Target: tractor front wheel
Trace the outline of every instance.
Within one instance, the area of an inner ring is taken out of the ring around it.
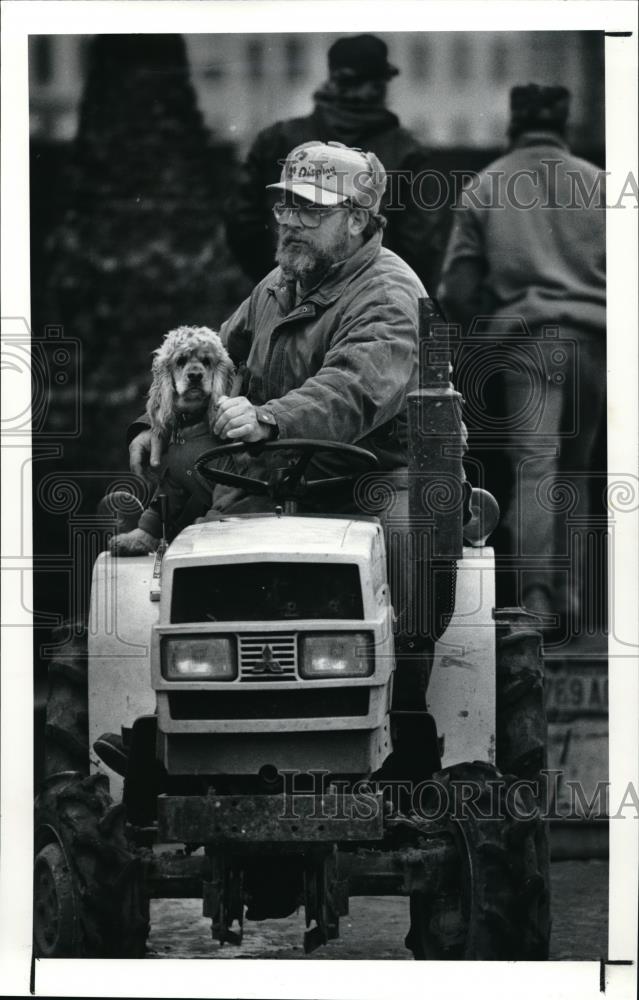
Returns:
[[[50,842],[43,847],[36,856],[34,868],[34,933],[36,953],[41,957],[47,958],[72,954],[74,949],[75,930],[77,923],[76,901],[71,870],[63,850],[58,842]]]
[[[114,805],[108,791],[108,780],[103,774],[86,777],[70,771],[46,780],[35,806],[36,816],[34,886],[34,946],[37,957],[81,957],[126,958],[143,957],[149,929],[149,908],[143,885],[141,859],[126,839],[122,805]]]
[[[433,776],[439,784],[448,809],[441,826],[455,841],[459,854],[459,868],[456,884],[447,887],[434,896],[415,893],[410,898],[411,927],[405,943],[418,960],[537,960],[547,958],[550,932],[546,826],[541,816],[539,806],[526,784],[511,775],[505,777],[492,765],[476,762],[451,767]]]

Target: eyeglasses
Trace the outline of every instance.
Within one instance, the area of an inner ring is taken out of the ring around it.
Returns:
[[[303,206],[293,206],[280,202],[273,205],[273,213],[278,224],[285,222],[289,217],[299,221],[304,228],[319,228],[323,217],[332,214],[337,211],[350,208],[349,204],[343,204],[326,208],[322,208]]]

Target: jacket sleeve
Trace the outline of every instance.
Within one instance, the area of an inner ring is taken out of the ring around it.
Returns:
[[[137,527],[147,532],[155,538],[161,538],[162,532],[162,528],[161,519],[159,511],[159,506],[154,499],[149,507],[144,511],[139,520]]]
[[[134,439],[139,434],[150,429],[150,422],[146,413],[141,413],[132,423],[128,425],[126,432],[126,443],[127,447],[131,444]]]
[[[219,335],[237,369],[247,361],[253,338],[253,312],[257,288],[220,327]]]
[[[484,245],[484,236],[480,218],[462,193],[459,205],[454,211],[454,219],[450,238],[444,259],[441,278],[437,291],[437,296],[448,321],[461,324],[463,330],[467,331],[474,317],[490,311],[485,282],[488,270]]]
[[[353,444],[404,410],[407,392],[416,382],[417,356],[417,306],[399,291],[395,302],[388,296],[380,302],[378,290],[375,303],[371,308],[371,295],[358,297],[366,303],[351,312],[347,309],[319,370],[298,388],[265,404],[277,421],[280,438],[295,437],[329,439]]]

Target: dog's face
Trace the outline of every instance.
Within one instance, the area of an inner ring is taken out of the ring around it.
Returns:
[[[208,406],[213,388],[213,376],[218,359],[210,348],[201,346],[192,349],[179,351],[170,364],[171,373],[176,393],[176,411],[181,412],[191,412],[204,409]]]
[[[171,428],[176,414],[195,416],[205,414],[210,426],[214,425],[216,408],[221,396],[230,394],[233,375],[233,364],[218,335],[207,327],[182,327],[168,333],[162,345],[155,353],[153,365],[153,380],[146,409],[153,427],[164,432]]]

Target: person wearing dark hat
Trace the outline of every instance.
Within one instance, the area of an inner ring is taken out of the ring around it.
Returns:
[[[383,242],[410,265],[427,287],[434,288],[444,245],[444,214],[439,187],[428,174],[429,156],[426,150],[386,106],[387,84],[400,71],[388,61],[388,50],[384,41],[370,34],[338,38],[328,51],[328,78],[314,95],[314,109],[310,115],[276,122],[258,134],[242,167],[236,191],[230,200],[226,220],[227,240],[244,271],[254,280],[259,280],[273,268],[276,238],[266,186],[277,180],[279,167],[293,146],[312,140],[323,142],[335,141],[374,152],[394,177],[382,206],[383,212],[392,196],[394,203],[401,201],[406,207],[393,207],[386,212],[388,221]],[[421,175],[418,205],[411,196],[410,179]]]
[[[454,219],[437,295],[450,321],[459,323],[467,335],[480,327],[473,322],[480,317],[483,333],[484,363],[501,372],[502,426],[507,423],[506,441],[511,483],[503,519],[510,556],[521,556],[530,568],[519,567],[517,601],[545,617],[546,625],[560,624],[564,634],[579,628],[584,583],[583,572],[569,565],[568,516],[585,521],[591,512],[589,495],[596,466],[605,427],[606,382],[605,176],[597,167],[571,154],[565,139],[571,96],[564,86],[514,86],[510,96],[509,148],[505,155],[488,166],[462,194]],[[568,512],[559,497],[568,501]]]

